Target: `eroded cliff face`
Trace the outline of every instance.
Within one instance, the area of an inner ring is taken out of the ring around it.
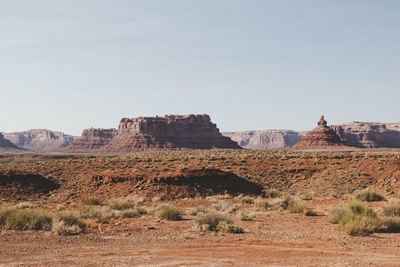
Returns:
[[[50,152],[57,151],[61,148],[65,147],[71,144],[74,140],[74,136],[68,135],[61,132],[57,132],[43,129],[35,129],[22,132],[4,133],[4,137],[19,147],[29,150],[39,152]]]
[[[122,119],[119,126],[117,135],[102,149],[110,152],[117,151],[125,152],[158,149],[200,149],[223,148],[231,148],[240,149],[239,145],[228,137],[222,136],[215,124],[213,123],[208,115],[169,115],[162,117],[142,117],[130,119],[126,118]]]
[[[351,122],[346,124],[336,125],[332,125],[331,127],[341,139],[344,142],[349,145],[357,147],[372,148],[400,148],[400,123],[379,123]]]
[[[77,139],[64,150],[74,152],[85,152],[98,151],[110,142],[111,139],[117,134],[117,130],[115,129],[90,128],[84,130],[81,137]]]
[[[231,148],[240,149],[240,146],[229,138],[222,135],[214,123],[212,123],[208,115],[170,115],[162,117],[155,117],[123,118],[120,122],[118,130],[114,129],[85,129],[81,137],[68,147],[69,151],[80,151],[85,152],[89,151],[110,152],[127,152],[151,150],[162,149],[200,149],[223,148]]]
[[[3,134],[1,132],[0,134],[0,152],[9,152],[18,151],[23,150],[5,138]]]
[[[290,130],[266,130],[262,131],[251,131],[228,133],[223,133],[223,135],[229,137],[234,141],[238,143],[242,148],[251,149],[274,149],[281,148],[290,147],[294,145],[299,142],[306,132],[298,132]]]

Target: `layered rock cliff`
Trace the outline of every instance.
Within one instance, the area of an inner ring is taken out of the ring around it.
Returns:
[[[5,139],[4,135],[1,132],[0,135],[0,152],[10,152],[23,150],[11,142],[9,140]]]
[[[99,150],[109,143],[112,138],[116,136],[118,130],[114,129],[109,129],[92,128],[83,130],[82,136],[78,138],[64,150],[74,152],[89,152]]]
[[[63,134],[65,133],[41,129],[35,129],[22,132],[4,133],[4,137],[19,147],[29,150],[39,152],[51,152],[56,151],[71,144],[74,140],[74,136]]]
[[[400,123],[384,123],[358,122],[354,121],[349,123],[339,125],[335,125],[331,126],[331,127],[341,139],[344,142],[349,145],[357,147],[372,148],[400,148]]]
[[[104,151],[113,152],[124,152],[159,149],[200,149],[223,148],[229,148],[240,149],[240,146],[229,138],[222,135],[217,128],[208,115],[169,115],[162,117],[142,117],[130,119],[125,118],[120,121],[117,135],[106,145],[103,148]]]
[[[229,137],[234,141],[238,143],[242,148],[251,149],[274,149],[279,148],[290,147],[294,145],[299,142],[306,132],[298,132],[290,130],[266,130],[264,131],[255,131],[233,132],[229,132],[223,133],[223,135]]]

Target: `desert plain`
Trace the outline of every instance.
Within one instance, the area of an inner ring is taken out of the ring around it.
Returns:
[[[352,149],[330,150],[238,150],[232,149],[153,151],[121,154],[27,153],[4,154],[0,155],[0,195],[1,205],[0,266],[46,266],[69,265],[92,266],[335,266],[398,266],[400,262],[400,239],[398,218],[400,170],[400,149]],[[4,222],[5,210],[37,213],[50,218],[47,225],[12,224]],[[351,221],[351,226],[337,218],[337,212],[362,209]],[[360,225],[366,217],[372,220]],[[379,197],[364,197],[367,193]]]

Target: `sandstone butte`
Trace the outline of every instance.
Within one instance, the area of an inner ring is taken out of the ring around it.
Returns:
[[[327,126],[327,122],[325,121],[324,116],[322,116],[316,128],[309,132],[302,138],[300,142],[293,146],[293,148],[298,149],[320,149],[336,147],[343,147],[343,148],[347,147],[341,140],[334,130]]]
[[[121,119],[118,130],[114,129],[90,129],[84,130],[81,138],[79,138],[67,148],[68,151],[83,152],[95,151],[104,152],[128,152],[152,150],[167,149],[204,149],[221,148],[240,149],[239,145],[228,137],[223,136],[215,124],[211,122],[210,116],[205,114],[199,115],[167,115],[163,117],[151,117],[125,118]]]

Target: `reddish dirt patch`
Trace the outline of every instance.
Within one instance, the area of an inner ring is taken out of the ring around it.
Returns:
[[[0,174],[0,198],[11,200],[24,200],[34,198],[40,195],[45,194],[60,187],[61,186],[57,183],[40,175],[36,174],[7,173],[9,174]]]

